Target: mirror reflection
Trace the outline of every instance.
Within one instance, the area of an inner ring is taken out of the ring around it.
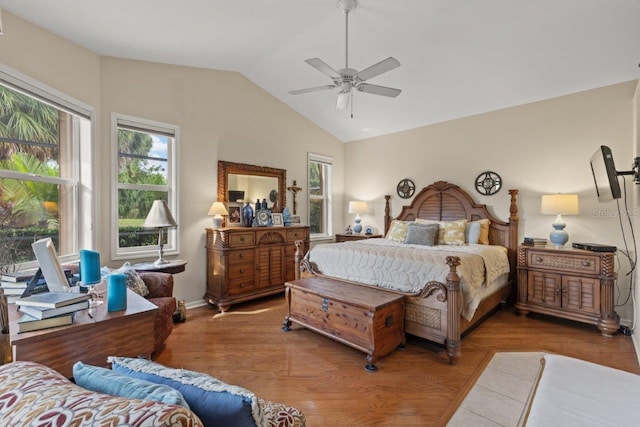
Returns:
[[[247,203],[255,204],[258,200],[273,212],[281,212],[285,205],[286,197],[285,191],[286,177],[286,170],[224,161],[218,161],[218,201]]]
[[[256,176],[241,174],[228,174],[228,200],[232,202],[248,202],[253,203],[265,199],[269,208],[272,209],[277,200],[278,192],[278,179],[274,177]]]

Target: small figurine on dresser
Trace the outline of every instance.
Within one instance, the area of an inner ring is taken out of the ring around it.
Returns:
[[[353,233],[353,231],[350,225],[349,224],[345,230],[345,233],[344,234],[348,235],[352,235]]]

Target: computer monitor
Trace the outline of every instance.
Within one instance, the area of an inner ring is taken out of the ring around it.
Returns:
[[[68,292],[70,288],[68,280],[58,259],[55,247],[51,238],[44,238],[32,243],[32,247],[48,288],[50,292]]]

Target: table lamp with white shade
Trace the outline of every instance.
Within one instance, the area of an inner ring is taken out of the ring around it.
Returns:
[[[223,216],[227,216],[228,212],[223,202],[215,201],[211,206],[208,212],[208,215],[213,216],[213,228],[218,229],[222,228],[223,220]]]
[[[366,202],[362,201],[349,201],[349,214],[356,214],[355,220],[354,218],[355,223],[353,227],[354,234],[359,234],[362,230],[361,219],[359,214],[366,212],[367,206]]]
[[[168,263],[170,261],[163,259],[163,248],[164,242],[163,233],[166,228],[176,227],[177,223],[174,218],[165,200],[155,200],[144,222],[143,227],[148,228],[157,228],[159,232],[158,242],[159,250],[159,257],[153,264],[159,265]]]
[[[561,248],[569,239],[569,235],[564,229],[566,225],[563,220],[561,215],[577,215],[579,211],[578,195],[574,194],[554,194],[550,195],[543,195],[541,205],[541,213],[557,215],[556,219],[552,225],[554,229],[550,234],[550,240],[555,248]]]

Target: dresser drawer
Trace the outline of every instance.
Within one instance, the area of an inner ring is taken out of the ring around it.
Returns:
[[[240,278],[253,277],[255,274],[255,267],[254,263],[247,263],[241,264],[230,265],[228,269],[229,272],[228,277],[232,279]]]
[[[530,250],[528,253],[527,263],[529,268],[556,270],[561,270],[564,272],[572,272],[598,275],[601,269],[600,257],[587,254],[582,255],[572,254],[562,254]]]
[[[235,295],[252,292],[255,288],[255,282],[253,277],[247,278],[239,278],[228,281],[228,288],[227,290],[229,295]]]
[[[228,261],[229,265],[244,263],[253,263],[255,257],[254,254],[255,251],[252,249],[248,249],[246,250],[237,250],[228,252]]]
[[[307,240],[308,238],[308,230],[306,229],[295,229],[293,230],[287,230],[287,242],[293,242],[297,240]]]
[[[255,246],[255,233],[251,232],[243,232],[239,233],[231,233],[229,239],[229,247],[234,248],[238,247],[251,246]]]

